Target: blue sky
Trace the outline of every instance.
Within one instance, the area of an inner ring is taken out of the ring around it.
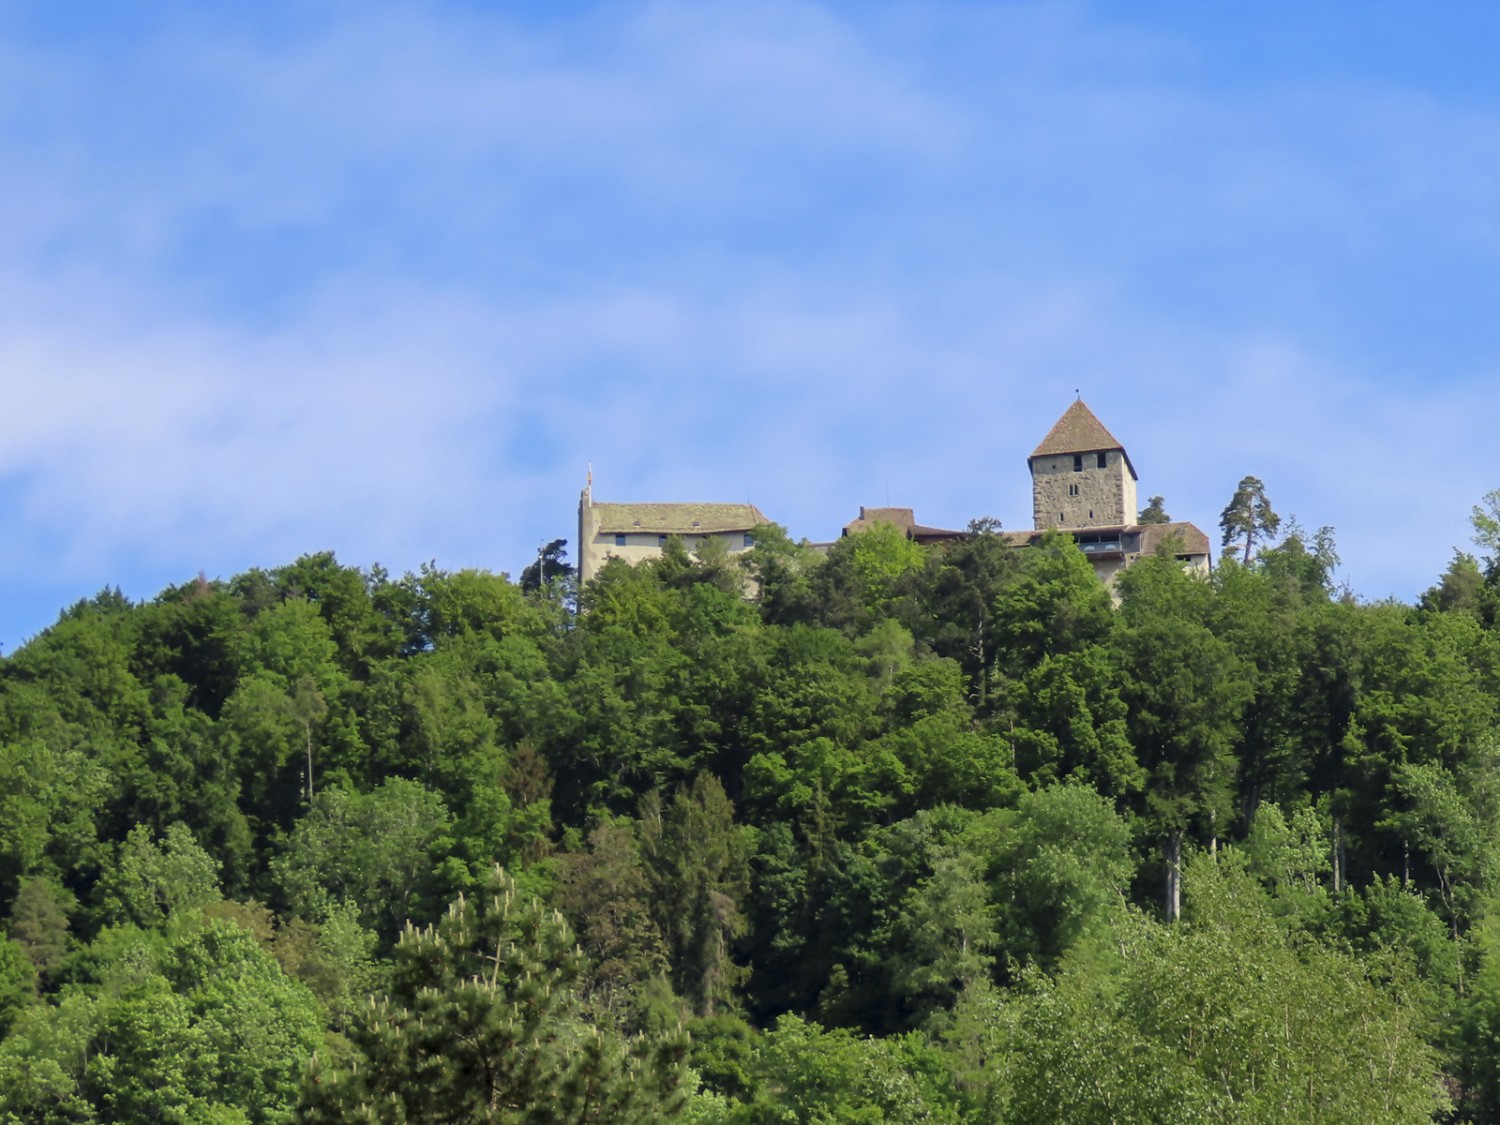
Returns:
[[[1500,481],[1493,437],[1500,399],[1500,77],[1491,60],[1500,17],[1483,4],[1041,3],[476,4],[472,3],[49,4],[0,2],[0,642],[7,651],[107,584],[139,599],[202,572],[217,578],[329,548],[358,566],[521,569],[542,539],[575,536],[576,499],[590,461],[600,500],[751,500],[798,536],[831,539],[862,503],[912,505],[925,523],[956,526],[983,514],[1019,529],[1031,520],[1025,457],[1079,390],[1132,454],[1142,490],[1211,532],[1239,477],[1258,474],[1281,513],[1336,529],[1344,579],[1361,597],[1415,598],[1468,540],[1468,509]]]

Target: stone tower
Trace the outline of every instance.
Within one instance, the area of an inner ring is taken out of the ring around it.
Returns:
[[[1069,406],[1028,459],[1033,481],[1034,527],[1038,530],[1061,528],[1119,527],[1138,523],[1137,476],[1124,447],[1113,437],[1081,399]]]

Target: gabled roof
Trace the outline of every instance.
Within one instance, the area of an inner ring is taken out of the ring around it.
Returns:
[[[1138,477],[1123,446],[1103,425],[1080,398],[1068,407],[1028,459],[1028,463],[1039,457],[1117,450],[1123,455],[1133,477]]]
[[[859,516],[844,526],[841,533],[846,536],[864,531],[879,522],[890,523],[905,533],[907,538],[923,544],[942,540],[962,538],[967,534],[962,531],[937,528],[919,524],[915,521],[913,508],[886,507],[872,508],[861,505]]]
[[[903,531],[907,531],[915,525],[914,510],[911,508],[885,507],[872,508],[861,505],[859,516],[844,526],[843,535],[862,531],[877,522],[891,523]]]
[[[722,503],[593,503],[591,507],[596,516],[598,534],[649,533],[673,535],[694,535],[746,531],[771,522],[752,504]]]

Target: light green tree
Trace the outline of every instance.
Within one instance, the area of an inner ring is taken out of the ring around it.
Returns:
[[[144,928],[154,928],[183,909],[201,906],[219,900],[218,864],[196,841],[191,831],[180,822],[170,826],[159,842],[144,825],[134,826],[121,847],[115,865],[102,876],[98,891],[105,919],[115,922],[132,922]]]

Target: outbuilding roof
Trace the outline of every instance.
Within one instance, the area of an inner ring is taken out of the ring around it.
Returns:
[[[673,535],[690,535],[746,531],[771,522],[755,505],[745,503],[595,503],[590,506],[596,515],[598,533],[608,534],[649,533]]]
[[[916,523],[913,508],[887,507],[869,507],[861,505],[859,516],[844,526],[841,533],[845,536],[861,532],[879,522],[890,523],[905,533],[906,537],[920,543],[934,542],[941,540],[962,538],[967,534],[962,531],[938,528]]]

